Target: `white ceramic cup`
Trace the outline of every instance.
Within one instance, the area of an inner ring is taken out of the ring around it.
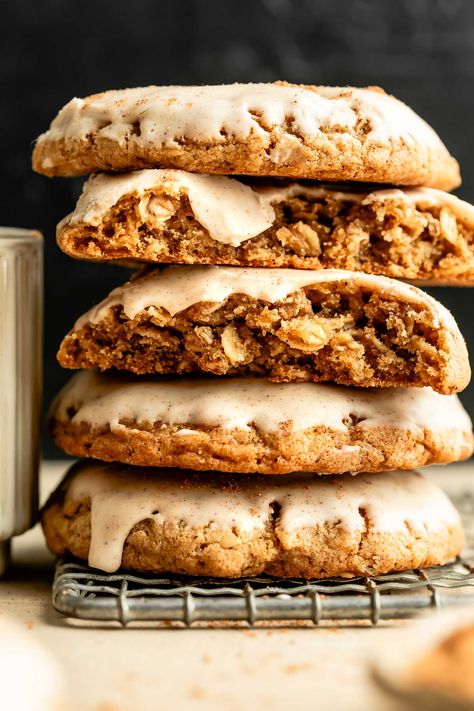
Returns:
[[[0,577],[8,567],[11,538],[25,531],[36,522],[38,507],[38,478],[40,415],[42,372],[42,314],[43,292],[43,237],[38,231],[15,228],[0,227]]]

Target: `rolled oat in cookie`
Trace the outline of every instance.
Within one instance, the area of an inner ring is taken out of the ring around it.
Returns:
[[[363,387],[430,387],[443,394],[461,391],[469,383],[470,373],[466,345],[452,316],[443,306],[419,289],[389,278],[341,270],[306,271],[302,270],[194,266],[174,266],[145,273],[113,291],[107,298],[81,317],[61,345],[58,356],[60,364],[67,368],[115,368],[142,374],[207,372],[218,375],[238,375],[257,374],[278,382],[313,381]]]
[[[71,554],[87,561],[93,567],[112,572],[121,566],[131,570],[236,577],[265,573],[278,576],[313,578],[364,576],[441,564],[456,556],[464,544],[464,535],[459,515],[442,490],[414,471],[320,477],[313,474],[296,474],[286,477],[232,476],[170,469],[136,468],[87,460],[77,464],[47,502],[42,513],[42,524],[48,546],[55,555]]]
[[[114,260],[131,260],[155,263],[206,264],[314,269],[339,268],[413,280],[464,285],[474,281],[474,207],[450,194],[430,188],[374,189],[367,186],[300,183],[262,179],[246,180],[214,175],[194,174],[177,170],[144,170],[120,175],[99,174],[89,179],[74,211],[57,226],[58,245],[72,257],[99,261]]]
[[[307,86],[278,82],[271,84],[238,84],[215,86],[156,86],[110,91],[80,99],[75,97],[60,111],[47,132],[39,137],[33,152],[33,166],[36,171],[48,175],[70,176],[101,172],[123,172],[145,168],[176,168],[198,173],[238,174],[287,177],[334,181],[355,181],[417,186],[424,185],[449,190],[460,185],[459,167],[432,128],[407,106],[378,88]]]
[[[56,398],[50,414],[50,428],[56,443],[71,455],[136,465],[269,474],[286,474],[296,471],[316,471],[329,474],[406,469],[467,458],[473,451],[472,425],[457,396],[443,396],[427,388],[358,389],[317,383],[272,383],[264,378],[159,378],[101,373],[86,369],[75,375]]]

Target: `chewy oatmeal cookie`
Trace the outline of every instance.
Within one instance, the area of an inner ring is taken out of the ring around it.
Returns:
[[[472,424],[457,397],[440,395],[427,388],[360,389],[316,383],[272,383],[263,378],[156,379],[124,375],[101,374],[87,369],[75,375],[56,398],[50,413],[50,427],[56,444],[75,457],[87,457],[136,465],[268,474],[286,474],[297,470],[332,474],[363,471],[368,472],[419,467],[429,464],[450,462],[466,458],[473,453]]]
[[[294,577],[319,577],[371,575],[444,563],[459,553],[465,539],[459,516],[443,491],[416,472],[393,472],[325,477],[303,474],[286,477],[232,476],[176,470],[139,469],[89,460],[76,465],[48,501],[42,513],[42,525],[49,548],[56,555],[72,554],[89,562],[90,566],[111,572],[122,566],[132,570],[235,577],[261,574]]]
[[[154,86],[105,92],[82,99],[74,98],[59,113],[46,133],[39,137],[33,153],[33,168],[42,174],[69,176],[100,172],[129,171],[144,168],[177,168],[199,173],[238,174],[291,177],[335,181],[356,181],[418,186],[423,185],[449,190],[460,184],[459,166],[433,130],[407,106],[377,87],[367,89],[295,85],[280,82],[272,84],[237,84],[218,86]]]
[[[89,178],[74,211],[58,224],[57,237],[60,248],[72,257],[99,261],[112,260],[132,260],[157,263],[206,264],[314,269],[337,268],[434,283],[468,284],[474,280],[474,207],[450,194],[430,188],[377,190],[366,186],[341,186],[261,180],[245,181],[222,176],[195,174],[177,170],[144,170],[122,175],[97,175]]]
[[[466,711],[474,705],[474,677],[472,672],[474,667],[474,624],[471,620],[463,625],[458,622],[456,628],[446,635],[441,637],[434,646],[426,651],[410,668],[404,680],[408,689],[424,696],[422,700],[426,702],[426,707],[437,709],[452,709],[452,711]]]
[[[206,372],[219,375],[258,374],[279,382],[302,381],[325,382],[361,387],[426,386],[445,394],[461,391],[469,383],[470,373],[466,346],[451,314],[440,304],[419,289],[388,278],[347,271],[331,270],[308,271],[298,270],[219,267],[174,267],[144,274],[116,289],[103,301],[80,318],[61,345],[57,359],[64,368],[115,368],[142,374]]]

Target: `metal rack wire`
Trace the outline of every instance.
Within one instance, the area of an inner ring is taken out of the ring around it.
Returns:
[[[131,623],[181,623],[188,626],[198,621],[205,624],[237,622],[251,624],[274,622],[318,624],[322,622],[344,620],[364,620],[376,624],[382,620],[408,618],[430,607],[474,603],[474,497],[468,492],[455,501],[465,520],[468,542],[465,556],[450,564],[431,568],[364,578],[315,580],[310,581],[264,577],[230,580],[173,576],[132,575],[127,573],[107,574],[95,571],[76,561],[58,560],[53,588],[53,604],[59,612],[71,618],[100,622],[114,622],[125,626]]]

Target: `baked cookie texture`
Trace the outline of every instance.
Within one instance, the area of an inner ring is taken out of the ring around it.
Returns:
[[[72,257],[99,261],[114,260],[132,260],[158,263],[205,264],[312,269],[337,268],[434,283],[468,284],[474,281],[474,207],[445,192],[428,188],[404,189],[372,189],[368,186],[338,186],[262,180],[245,181],[223,176],[193,174],[177,170],[144,170],[122,175],[97,175],[89,178],[74,211],[58,224],[57,238],[60,248]]]
[[[49,548],[56,555],[72,554],[89,562],[90,566],[111,572],[122,566],[131,570],[236,577],[265,573],[278,576],[317,578],[369,575],[445,563],[461,551],[464,537],[459,515],[443,492],[417,472],[390,472],[377,475],[323,477],[301,474],[290,477],[219,477],[217,473],[200,474],[184,471],[130,469],[123,466],[89,461],[76,465],[47,503],[42,513],[42,524]]]
[[[257,374],[278,382],[305,381],[321,382],[329,381],[344,385],[367,387],[431,387],[444,395],[460,391],[469,383],[470,373],[466,345],[451,314],[440,304],[419,289],[388,278],[355,272],[332,270],[316,271],[221,267],[175,267],[145,273],[116,289],[102,302],[80,318],[61,345],[58,356],[60,364],[66,368],[115,368],[141,374],[206,372],[218,375]]]
[[[428,388],[360,389],[310,383],[272,383],[263,378],[155,379],[105,374],[90,370],[77,373],[56,398],[50,414],[50,428],[57,445],[75,457],[86,457],[135,465],[268,474],[286,474],[297,471],[337,474],[345,472],[374,472],[452,462],[469,457],[473,451],[472,424],[457,397],[440,395]]]
[[[154,86],[105,92],[82,99],[74,98],[60,111],[47,132],[38,138],[33,154],[33,169],[43,174],[69,176],[101,172],[128,171],[144,168],[176,168],[198,173],[237,174],[291,177],[333,181],[356,181],[418,186],[423,185],[449,190],[460,185],[459,166],[433,130],[408,107],[382,90],[374,87],[364,89],[297,85],[279,82],[272,84],[238,84],[218,86]]]
[[[474,703],[474,679],[472,673],[474,662],[474,625],[471,618],[470,624],[466,619],[464,625],[453,630],[417,660],[407,673],[405,683],[410,690],[432,696],[433,708],[451,708],[467,709]]]

